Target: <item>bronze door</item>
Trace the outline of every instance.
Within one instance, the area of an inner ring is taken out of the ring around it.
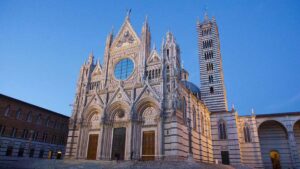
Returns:
[[[114,128],[113,135],[113,141],[112,148],[111,159],[114,160],[124,160],[125,146],[126,130],[126,128],[122,127],[124,128]]]
[[[88,148],[87,159],[90,160],[96,160],[97,149],[98,141],[98,134],[93,134],[89,135],[89,141]]]
[[[144,133],[143,131],[142,146],[142,160],[154,160],[155,158],[155,132],[153,131],[145,131]]]

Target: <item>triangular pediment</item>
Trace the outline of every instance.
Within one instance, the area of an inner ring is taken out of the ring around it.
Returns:
[[[97,64],[92,73],[92,76],[96,76],[101,74],[102,70],[101,65]]]
[[[123,86],[119,86],[118,88],[110,99],[108,103],[108,105],[118,101],[124,102],[124,101],[128,103],[129,105],[131,102],[131,100],[127,94],[122,87]]]
[[[136,102],[141,99],[145,97],[149,97],[149,96],[156,99],[159,102],[161,102],[162,98],[150,85],[150,84],[146,81],[142,91],[140,93],[136,98],[135,102]]]
[[[161,62],[161,59],[159,55],[155,49],[151,51],[153,52],[150,53],[150,56],[147,60],[147,64],[153,63],[157,63]]]
[[[100,96],[95,92],[93,96],[91,98],[88,103],[85,107],[89,107],[93,105],[97,105],[98,106],[103,107],[104,103]]]
[[[125,48],[126,48],[138,45],[140,44],[140,40],[133,28],[128,18],[126,18],[124,23],[123,24],[112,45],[112,49]]]

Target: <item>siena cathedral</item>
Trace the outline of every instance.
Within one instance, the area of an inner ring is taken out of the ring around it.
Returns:
[[[245,116],[239,116],[234,108],[228,109],[220,49],[218,26],[214,17],[210,18],[206,15],[202,21],[198,21],[196,25],[198,34],[199,65],[201,82],[198,86],[188,81],[189,73],[181,66],[181,53],[180,48],[172,32],[167,32],[162,42],[160,49],[151,48],[151,35],[147,18],[143,24],[141,33],[139,36],[131,25],[128,14],[116,37],[112,32],[107,36],[103,62],[94,61],[93,53],[89,55],[87,61],[81,66],[69,129],[68,139],[65,157],[73,159],[108,160],[191,160],[200,162],[229,164],[230,165],[243,164],[255,168],[285,169],[300,168],[299,154],[300,150],[300,112],[291,112],[272,114],[255,114],[254,111]],[[194,63],[198,63],[195,59]]]

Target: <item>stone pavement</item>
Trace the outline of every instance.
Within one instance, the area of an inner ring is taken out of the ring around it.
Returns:
[[[191,162],[185,161],[149,161],[145,162],[137,161],[122,161],[118,162],[114,161],[100,161],[78,160],[58,160],[36,159],[24,159],[20,160],[0,161],[0,169],[250,169],[249,167],[241,166],[231,166],[211,164]]]

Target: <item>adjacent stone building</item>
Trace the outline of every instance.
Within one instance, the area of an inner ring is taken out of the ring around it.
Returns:
[[[47,158],[49,159],[54,158],[59,159],[63,157],[65,152],[65,147],[68,131],[69,117],[63,115],[40,107],[2,94],[0,94],[0,159],[25,158]]]
[[[239,116],[235,109],[228,110],[221,55],[219,35],[216,20],[206,15],[203,22],[197,22],[201,89],[196,85],[188,81],[189,74],[181,65],[181,55],[180,48],[171,32],[167,32],[159,50],[151,47],[151,32],[146,18],[139,37],[131,25],[129,16],[126,17],[124,22],[116,36],[112,32],[107,35],[103,64],[99,60],[95,61],[92,53],[88,56],[88,60],[81,66],[77,87],[73,110],[69,125],[69,133],[65,157],[76,159],[111,160],[118,159],[122,160],[191,159],[203,162],[217,162],[225,164],[243,164],[258,168],[299,168],[300,136],[300,112],[262,115]]]

